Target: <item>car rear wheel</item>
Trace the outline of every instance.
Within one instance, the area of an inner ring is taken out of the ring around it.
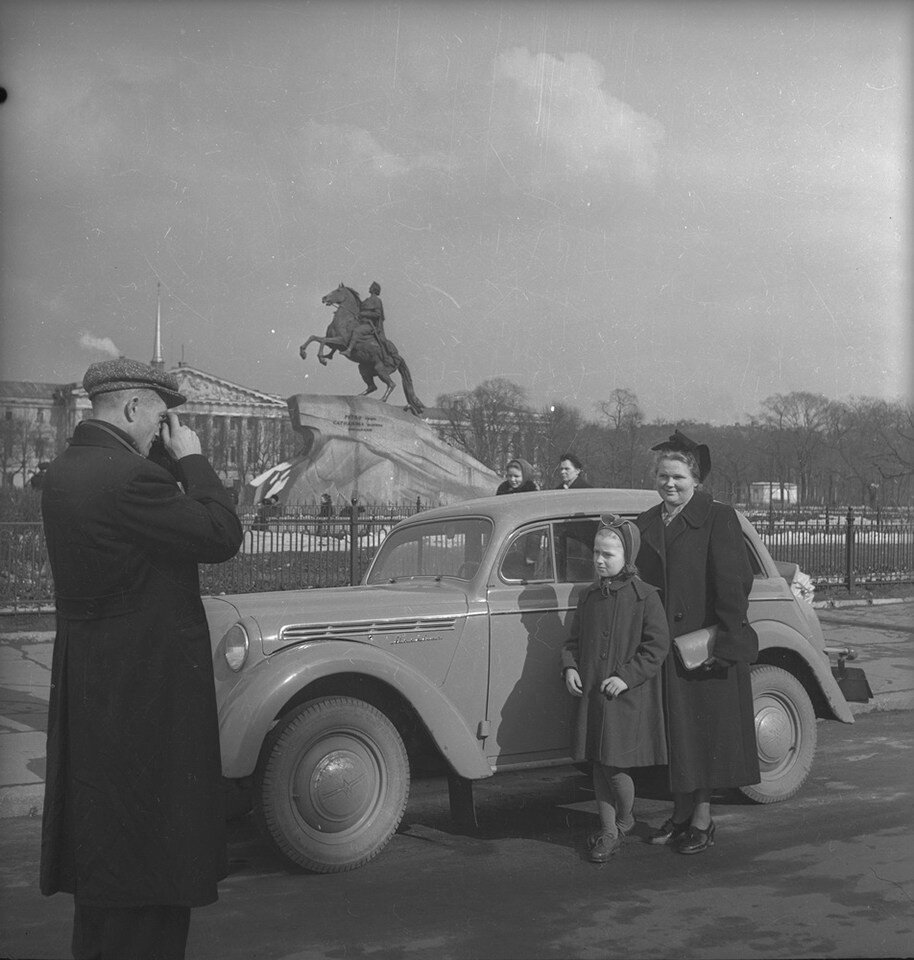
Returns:
[[[391,838],[402,818],[409,792],[409,763],[402,739],[392,722],[372,705],[351,697],[326,697],[302,705],[276,727],[264,745],[255,779],[255,817],[266,836],[279,853],[300,866],[319,873],[341,872],[359,867],[377,855]]]
[[[762,779],[759,784],[741,787],[741,793],[757,803],[771,803],[786,800],[797,792],[805,781],[811,768],[816,748],[817,732],[815,713],[805,688],[793,675],[781,668],[771,665],[755,665],[750,669],[754,706],[756,738]]]

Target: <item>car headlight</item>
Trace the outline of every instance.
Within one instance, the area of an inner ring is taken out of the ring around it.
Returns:
[[[235,623],[226,633],[222,641],[224,658],[230,669],[235,672],[240,671],[246,660],[249,648],[249,638],[247,632],[240,623]]]

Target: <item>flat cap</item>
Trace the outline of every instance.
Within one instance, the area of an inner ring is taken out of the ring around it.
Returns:
[[[101,394],[122,390],[139,389],[147,389],[155,391],[164,401],[168,409],[186,403],[186,397],[179,392],[177,380],[173,375],[158,371],[149,365],[125,357],[94,363],[88,368],[83,379],[83,386],[90,400]]]

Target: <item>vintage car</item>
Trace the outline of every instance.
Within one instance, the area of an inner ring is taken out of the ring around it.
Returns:
[[[278,852],[294,863],[320,873],[357,868],[378,854],[398,827],[407,802],[411,770],[430,770],[435,762],[448,774],[452,809],[461,823],[474,823],[471,782],[501,771],[569,763],[570,723],[574,703],[561,680],[560,654],[580,590],[593,579],[592,542],[600,513],[611,512],[633,517],[659,501],[657,493],[648,490],[586,489],[483,498],[425,511],[398,523],[383,542],[360,586],[213,597],[205,599],[213,644],[224,776],[249,788],[255,817]],[[787,799],[801,787],[813,762],[819,717],[852,724],[853,715],[833,673],[816,612],[791,589],[797,566],[775,563],[752,526],[741,518],[754,578],[748,615],[760,638],[760,655],[751,670],[762,781],[742,791],[761,804]]]

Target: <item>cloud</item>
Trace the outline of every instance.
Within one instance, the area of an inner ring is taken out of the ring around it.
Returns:
[[[545,53],[534,55],[525,48],[518,47],[501,53],[496,63],[495,78],[502,83],[497,88],[489,139],[512,176],[523,180],[529,170],[533,186],[539,182],[557,186],[582,179],[591,185],[616,187],[621,184],[652,185],[661,162],[659,149],[665,135],[662,123],[632,108],[603,89],[604,69],[597,61],[584,53],[572,53],[561,59]]]
[[[115,358],[123,355],[110,338],[98,338],[93,336],[87,332],[83,332],[79,341],[80,346],[88,350],[99,351]]]
[[[308,175],[309,186],[319,192],[335,186],[359,191],[379,182],[387,182],[420,172],[452,169],[456,161],[442,152],[432,151],[403,156],[388,150],[366,129],[350,124],[324,124],[311,120],[306,124],[302,134],[300,162]]]

